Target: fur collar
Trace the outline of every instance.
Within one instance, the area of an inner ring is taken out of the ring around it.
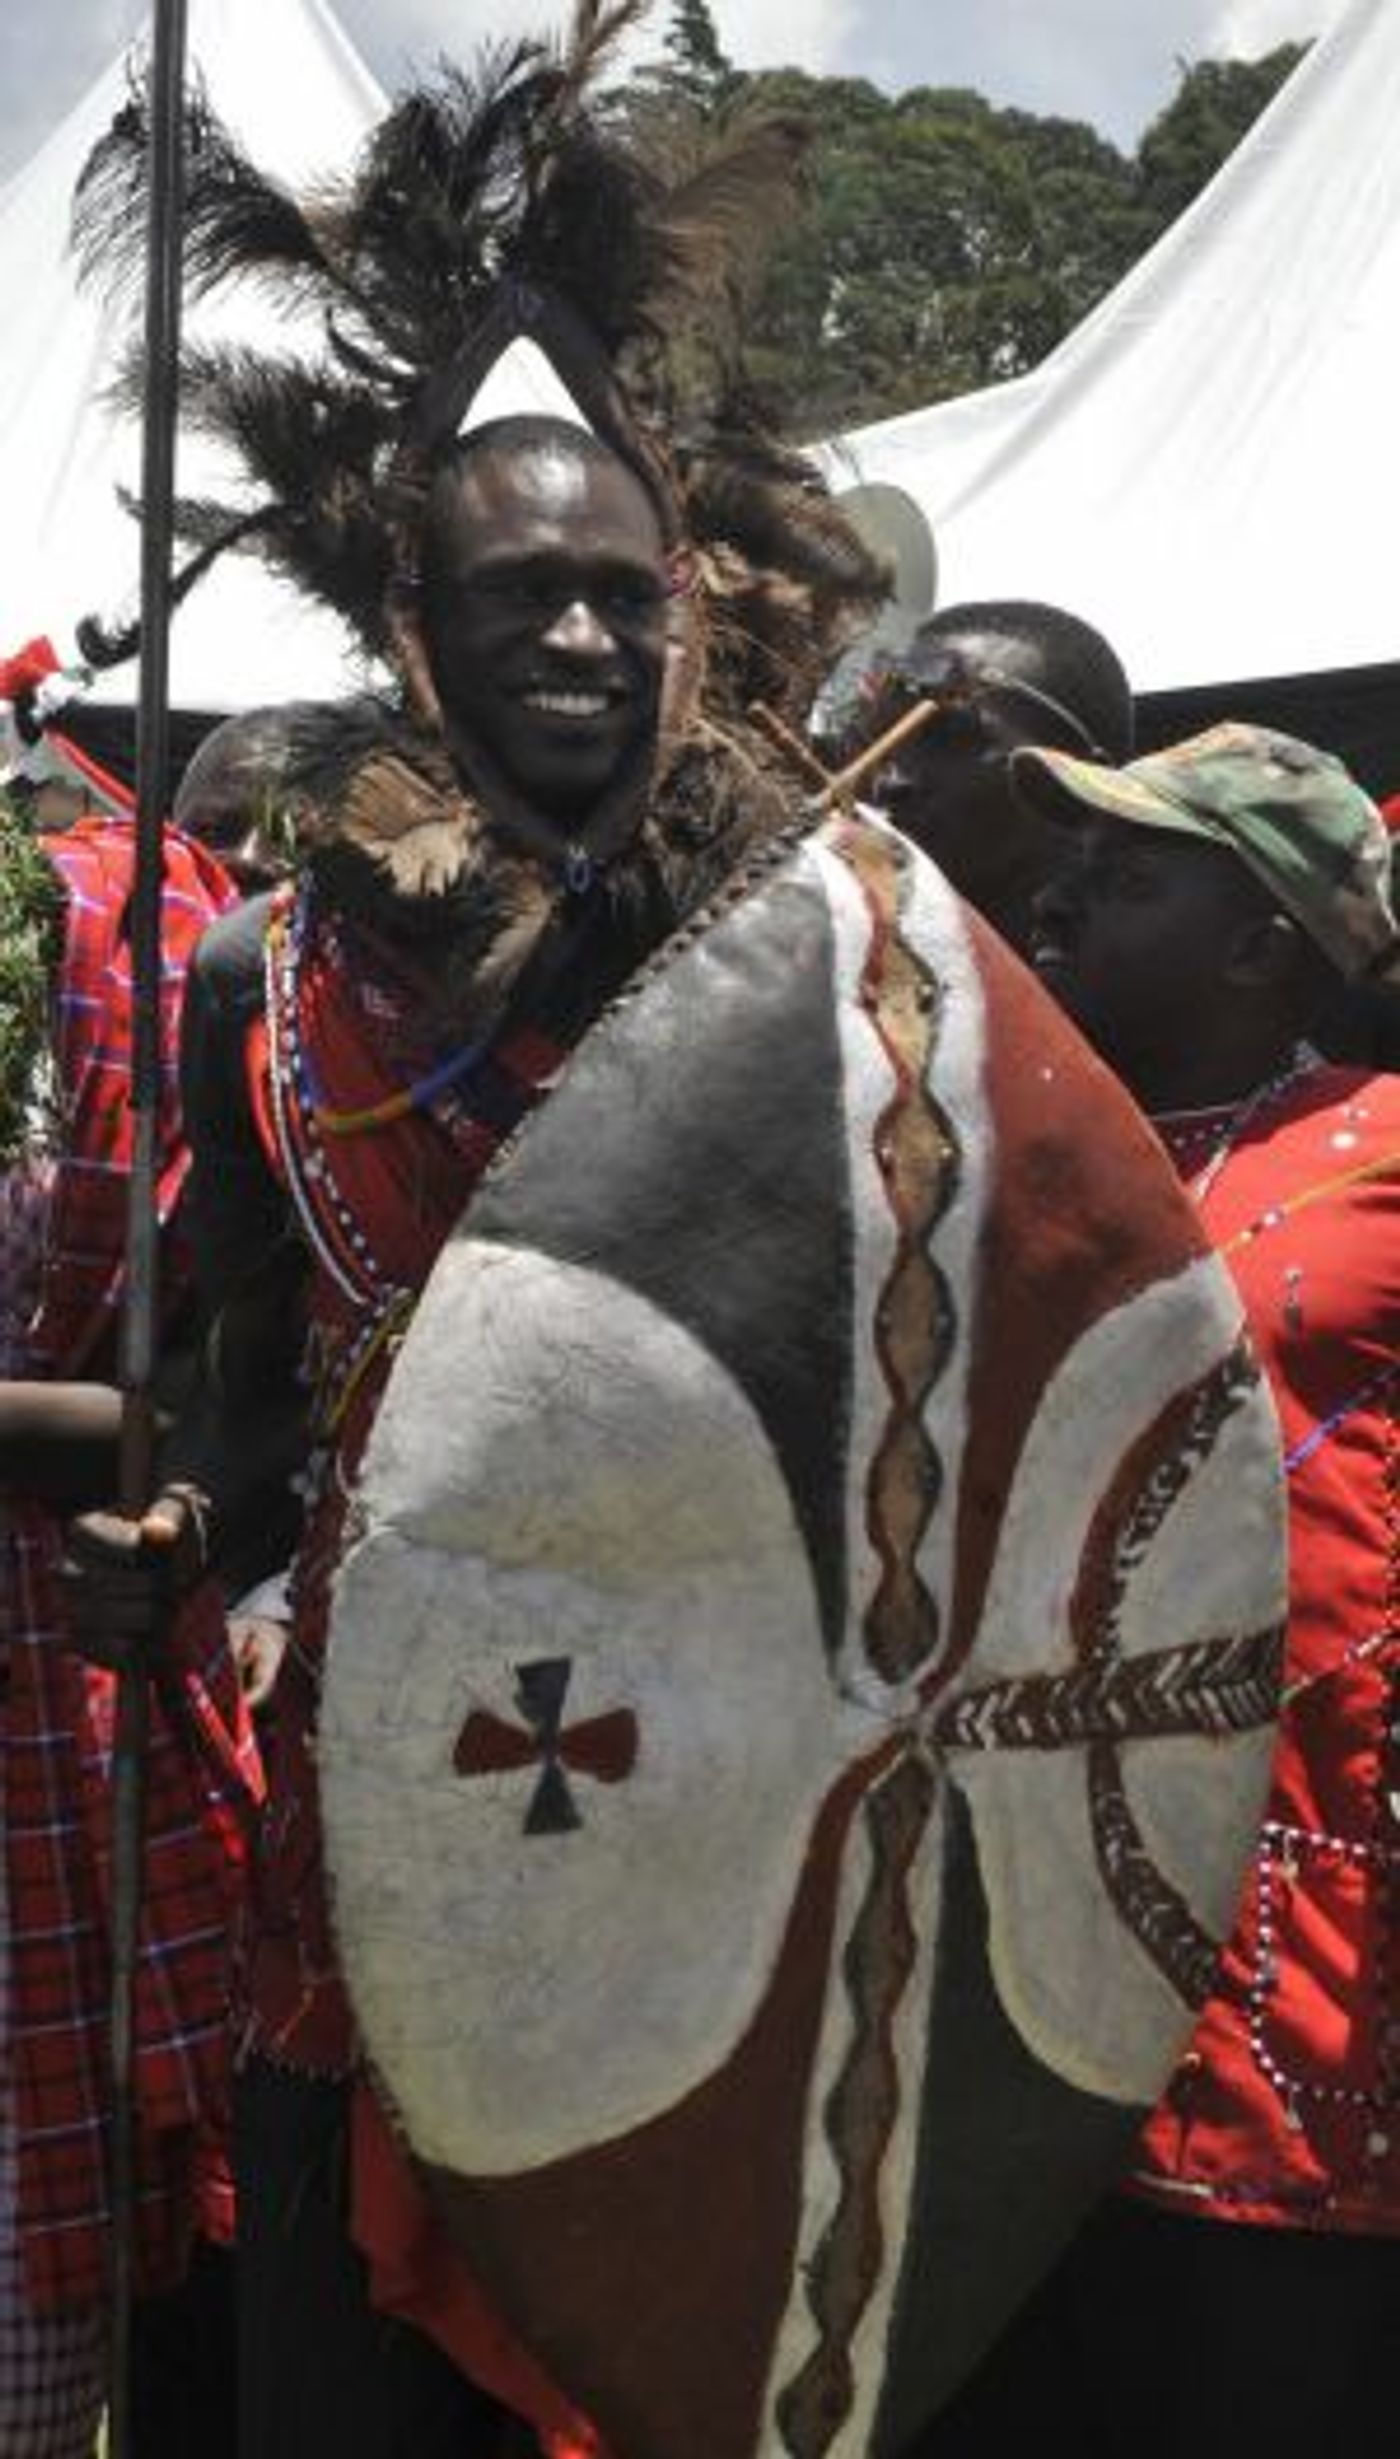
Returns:
[[[761,736],[695,720],[673,744],[634,836],[582,891],[513,840],[463,787],[440,739],[385,700],[368,698],[308,711],[293,740],[285,778],[296,857],[334,907],[412,957],[446,1015],[468,1027],[499,1007],[525,964],[550,938],[590,940],[617,982],[713,894],[730,871],[800,818],[799,797]]]

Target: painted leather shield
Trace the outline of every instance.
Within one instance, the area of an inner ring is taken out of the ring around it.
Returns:
[[[1152,1135],[1033,981],[910,848],[875,821],[842,819],[770,863],[662,958],[593,1032],[443,1252],[394,1369],[364,1467],[356,1534],[338,1586],[321,1736],[324,1806],[344,1962],[371,2059],[453,2232],[507,2317],[621,2459],[852,2459],[899,2450],[969,2368],[1123,2159],[1204,1997],[1263,1796],[1283,1605],[1282,1495],[1274,1417],[1242,1337],[1238,1303]]]

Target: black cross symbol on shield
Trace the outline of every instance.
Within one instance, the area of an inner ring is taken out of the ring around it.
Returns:
[[[517,1668],[516,1696],[523,1716],[535,1733],[543,1757],[542,1771],[523,1826],[527,1834],[562,1834],[583,1824],[559,1753],[564,1706],[572,1675],[571,1659],[560,1657],[534,1661]]]
[[[464,1720],[453,1751],[453,1765],[457,1775],[471,1779],[541,1769],[524,1823],[526,1835],[564,1835],[584,1825],[569,1777],[581,1775],[608,1787],[625,1783],[635,1770],[639,1746],[637,1715],[631,1707],[614,1708],[572,1724],[564,1723],[564,1709],[574,1670],[572,1659],[558,1657],[530,1662],[515,1669],[515,1702],[523,1721],[520,1727],[481,1707],[473,1707]]]

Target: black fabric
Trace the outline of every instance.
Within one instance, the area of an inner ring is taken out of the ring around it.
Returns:
[[[257,1270],[286,1238],[290,1224],[289,1209],[259,1142],[250,1104],[246,1072],[247,1032],[262,1003],[268,896],[263,894],[215,920],[201,938],[188,974],[182,1025],[181,1096],[193,1157],[184,1208],[202,1296],[212,1313],[230,1288]]]
[[[193,1160],[183,1202],[183,1219],[193,1256],[205,1337],[217,1358],[217,1377],[198,1379],[163,1467],[166,1476],[189,1476],[220,1496],[215,1556],[226,1594],[234,1599],[286,1564],[298,1540],[302,1509],[293,1481],[305,1454],[304,1391],[297,1377],[304,1341],[303,1293],[308,1261],[286,1198],[266,1159],[254,1125],[246,1078],[246,1032],[262,1000],[265,895],[219,918],[201,938],[188,976],[182,1027],[182,1096]]]
[[[940,2459],[945,2447],[937,2432],[911,2440],[923,2420],[938,2412],[1031,2288],[1059,2259],[1071,2224],[1122,2172],[1142,2113],[1077,2090],[1034,2056],[1004,2011],[992,1979],[988,1955],[988,1917],[969,1814],[954,1790],[948,1801],[945,1879],[930,2015],[911,2233],[891,2332],[886,2386],[872,2447],[884,2459]],[[949,2438],[949,2453],[985,2451],[989,2459],[1041,2446],[1040,2436],[999,2438],[989,2431],[987,2440]],[[1027,2390],[1024,2422],[1034,2420],[1034,2394]],[[1021,2394],[1020,2365],[1011,2389]]]
[[[243,2459],[505,2459],[505,2453],[536,2453],[539,2447],[498,2404],[468,2382],[429,2339],[401,2322],[376,2313],[368,2302],[366,2264],[348,2239],[349,2085],[293,2074],[254,2059],[238,2082],[235,2140],[239,2200],[238,2353],[239,2448]]]
[[[1315,673],[1231,681],[1139,696],[1136,703],[1137,755],[1143,755],[1189,737],[1224,719],[1238,719],[1285,731],[1340,756],[1369,793],[1379,798],[1400,790],[1400,663]]]
[[[1114,2196],[1094,2215],[1057,2271],[1027,2306],[963,2392],[901,2459],[995,2459],[1017,2451],[1070,2449],[1077,2459],[1317,2459],[1326,2452],[1390,2451],[1395,2438],[1400,2239],[1264,2227],[1168,2214]]]
[[[133,2314],[131,2353],[131,2443],[138,2459],[237,2459],[237,2428],[234,2263],[231,2253],[202,2241],[196,2248],[185,2282],[167,2296],[137,2301]]]

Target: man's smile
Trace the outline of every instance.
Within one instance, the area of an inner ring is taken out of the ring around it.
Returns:
[[[535,713],[566,722],[594,722],[611,714],[626,702],[629,696],[620,686],[602,687],[532,685],[525,688],[519,695],[521,705]]]

